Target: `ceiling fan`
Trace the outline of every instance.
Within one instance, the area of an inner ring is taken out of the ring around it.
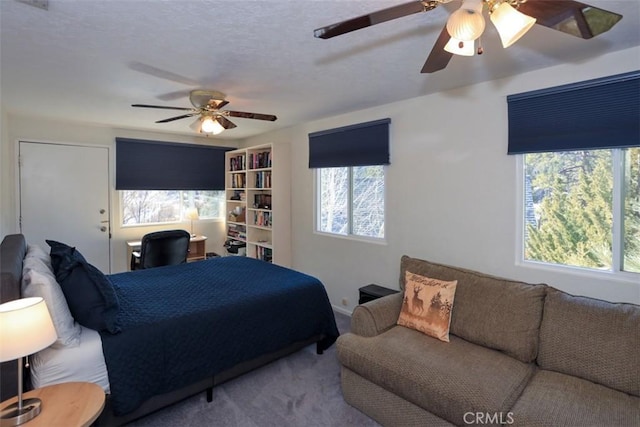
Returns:
[[[454,54],[469,56],[483,53],[480,37],[485,27],[483,8],[487,11],[492,22],[496,26],[504,48],[508,47],[520,38],[536,23],[540,25],[585,39],[589,39],[610,29],[621,19],[622,15],[570,0],[462,0],[462,6],[450,15],[446,25],[441,32],[421,71],[423,73],[431,73],[444,69]],[[384,22],[421,12],[428,12],[443,4],[453,0],[420,0],[398,5],[317,29],[313,32],[316,38],[327,39]]]
[[[231,129],[237,127],[234,123],[230,121],[227,117],[234,117],[272,121],[278,118],[274,115],[226,110],[220,110],[230,102],[225,100],[225,94],[214,90],[191,90],[189,97],[190,101],[193,107],[176,107],[142,104],[132,104],[132,107],[163,109],[187,111],[186,113],[178,116],[156,121],[155,123],[165,123],[190,117],[199,116],[189,127],[201,133],[217,135],[226,129]]]

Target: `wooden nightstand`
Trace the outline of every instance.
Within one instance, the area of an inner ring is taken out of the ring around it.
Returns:
[[[68,382],[36,389],[23,394],[23,399],[36,397],[42,400],[41,412],[37,417],[21,425],[28,427],[52,427],[56,426],[73,427],[89,427],[98,417],[104,408],[105,400],[105,394],[102,388],[96,384],[85,382]],[[17,396],[0,404],[2,408],[16,401]]]

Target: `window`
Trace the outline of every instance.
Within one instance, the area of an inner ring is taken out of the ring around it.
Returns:
[[[355,236],[370,239],[384,239],[385,201],[385,178],[384,165],[390,164],[389,136],[389,118],[311,133],[309,135],[309,167],[317,169],[316,175],[317,179],[316,198],[317,202],[316,221],[316,231],[345,236]]]
[[[197,207],[200,219],[218,219],[224,217],[225,191],[201,191],[171,190],[167,191],[123,190],[121,194],[122,224],[126,226],[176,222],[184,220],[186,210],[190,207]]]
[[[385,189],[384,169],[382,165],[364,166],[321,168],[317,169],[318,194],[317,231],[346,236],[354,236],[379,239],[384,239],[385,202],[384,187]]]
[[[586,150],[524,154],[524,194],[525,198],[524,219],[524,260],[603,270],[640,273],[640,147],[632,147],[623,149]]]

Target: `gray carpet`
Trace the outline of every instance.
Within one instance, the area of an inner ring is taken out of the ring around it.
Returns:
[[[214,389],[212,402],[207,404],[204,392],[127,425],[129,427],[151,427],[162,426],[179,427],[226,426],[258,427],[275,426],[281,427],[288,426],[380,426],[376,422],[344,402],[340,385],[340,370],[334,345],[322,355],[316,355],[314,345],[219,386]],[[350,318],[343,314],[335,312],[336,320],[341,333],[348,332]]]

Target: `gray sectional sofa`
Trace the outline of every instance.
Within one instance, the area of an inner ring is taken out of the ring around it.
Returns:
[[[337,342],[343,392],[346,401],[385,426],[511,425],[516,426],[640,426],[640,305],[613,303],[567,294],[542,284],[536,285],[494,277],[477,272],[403,256],[401,262],[400,288],[404,289],[405,271],[447,281],[458,280],[450,326],[450,342],[444,342],[408,328],[396,325],[403,301],[403,293],[387,296],[356,307],[352,315],[351,332],[342,335]]]

